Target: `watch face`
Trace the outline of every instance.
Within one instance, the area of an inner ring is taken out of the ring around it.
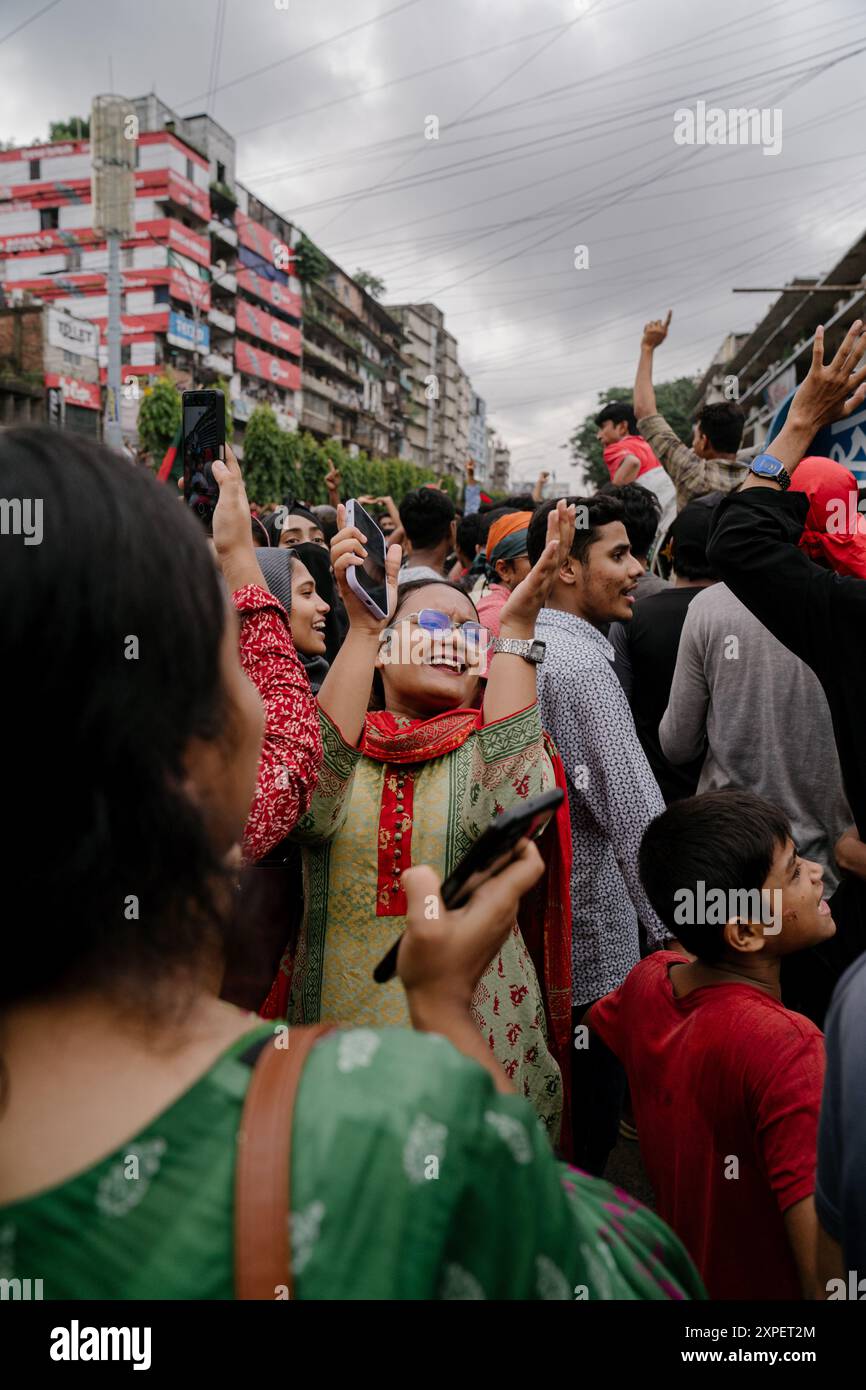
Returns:
[[[546,645],[544,641],[535,638],[531,644],[529,654],[529,659],[535,663],[540,663],[544,657],[546,649]]]
[[[758,474],[769,477],[773,477],[783,471],[783,466],[780,461],[768,455],[760,455],[753,462],[751,466],[752,471]]]

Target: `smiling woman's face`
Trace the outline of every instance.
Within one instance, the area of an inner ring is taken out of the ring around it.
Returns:
[[[290,619],[293,640],[297,649],[305,655],[323,655],[326,649],[325,634],[325,618],[330,610],[329,605],[318,595],[313,578],[306,566],[299,559],[294,559],[292,565],[292,595]]]
[[[475,696],[480,670],[477,651],[468,649],[459,631],[435,636],[409,620],[425,608],[446,613],[455,623],[478,622],[477,612],[469,598],[451,587],[432,583],[410,593],[403,604],[399,604],[393,620],[390,640],[382,644],[377,662],[384,684],[386,710],[415,717],[431,716],[444,710],[469,706]]]

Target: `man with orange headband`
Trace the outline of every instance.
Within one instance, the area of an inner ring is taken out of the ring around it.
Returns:
[[[495,637],[499,632],[499,615],[511,592],[529,572],[531,567],[527,554],[527,534],[532,515],[529,511],[497,512],[489,528],[486,544],[487,587],[476,602],[480,620]]]

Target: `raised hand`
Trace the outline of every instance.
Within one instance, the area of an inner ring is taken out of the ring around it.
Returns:
[[[789,412],[792,421],[815,432],[824,425],[848,416],[861,405],[866,397],[866,366],[860,365],[866,349],[866,334],[863,322],[858,319],[853,322],[836,354],[828,364],[824,360],[824,326],[818,326],[814,337],[810,370],[795,394]]]
[[[672,316],[670,308],[664,321],[658,319],[651,321],[644,326],[642,341],[642,345],[654,349],[666,339]]]
[[[215,460],[212,465],[213,476],[219,487],[219,497],[213,512],[212,525],[213,543],[222,572],[229,589],[234,592],[248,584],[256,584],[267,589],[255,552],[252,536],[251,513],[239,464],[230,446],[225,447],[225,461]]]
[[[559,570],[570,554],[575,530],[575,507],[561,498],[548,515],[545,549],[527,576],[515,588],[501,611],[500,620],[500,632],[501,636],[528,638],[533,636],[537,615],[545,603]]]
[[[348,585],[346,574],[351,567],[363,563],[367,556],[364,534],[357,528],[346,526],[346,510],[343,504],[337,506],[337,520],[339,529],[333,539],[330,546],[331,562],[337,586],[344,603],[352,631],[378,633],[383,629],[389,619],[377,620],[361,602]],[[386,561],[386,577],[389,616],[395,611],[397,599],[397,578],[403,553],[399,545],[390,545],[387,550]]]

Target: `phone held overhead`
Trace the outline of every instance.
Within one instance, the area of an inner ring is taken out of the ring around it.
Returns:
[[[206,527],[209,535],[212,531],[212,517],[219,495],[219,488],[212,471],[213,461],[225,459],[225,396],[221,390],[190,390],[182,393],[183,493],[185,502]]]
[[[346,502],[346,525],[357,528],[363,535],[366,557],[363,563],[350,566],[346,572],[346,580],[353,592],[376,620],[385,620],[388,616],[388,597],[386,579],[386,563],[387,545],[382,531],[370,515],[354,497]]]

